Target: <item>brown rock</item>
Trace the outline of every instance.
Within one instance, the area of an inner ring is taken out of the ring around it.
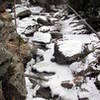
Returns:
[[[64,82],[60,85],[63,87],[68,89],[72,89],[73,85],[73,84],[68,82]]]

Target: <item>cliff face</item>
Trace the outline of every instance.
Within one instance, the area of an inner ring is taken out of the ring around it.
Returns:
[[[20,57],[18,54],[18,36],[15,31],[15,28],[12,22],[10,14],[8,13],[4,10],[3,12],[0,12],[0,100],[25,100],[27,94],[25,82],[24,73],[24,67],[21,61],[22,61],[22,60],[26,55],[27,57],[27,53],[26,53],[28,50],[29,49],[25,49],[26,52],[22,53]],[[28,48],[27,44],[24,44],[23,42],[22,47],[24,47]]]

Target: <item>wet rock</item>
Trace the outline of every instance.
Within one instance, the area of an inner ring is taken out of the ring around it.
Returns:
[[[73,85],[72,83],[65,81],[67,82],[62,82],[61,86],[68,89],[72,89]]]
[[[49,20],[51,19],[45,18],[46,19],[40,18],[38,18],[37,21],[38,23],[43,25],[48,26],[52,25],[51,21]]]
[[[51,89],[48,87],[40,87],[36,94],[37,97],[41,97],[47,99],[48,99],[52,98]]]
[[[31,11],[26,7],[22,6],[17,6],[16,8],[16,12],[17,18],[18,16],[21,20],[22,19],[26,17],[29,17],[31,15]]]

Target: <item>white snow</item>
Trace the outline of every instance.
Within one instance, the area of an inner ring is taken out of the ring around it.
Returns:
[[[48,33],[36,32],[35,32],[33,37],[32,40],[34,41],[46,43],[50,43],[51,39],[51,35]]]
[[[81,41],[73,40],[68,40],[64,41],[60,41],[58,42],[59,48],[59,49],[66,57],[70,57],[76,55],[76,54],[80,54],[82,50],[82,42]]]
[[[100,98],[100,91],[98,90],[97,89],[95,85],[94,84],[94,80],[91,80],[87,79],[87,83],[84,83],[82,86],[82,88],[86,89],[88,91],[89,97],[88,95],[89,99],[90,100],[99,100]]]

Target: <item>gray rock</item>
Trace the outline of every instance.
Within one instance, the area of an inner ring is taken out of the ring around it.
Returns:
[[[24,76],[24,68],[22,64],[18,62],[16,58],[12,60],[14,61],[11,62],[11,66],[7,69],[7,73],[4,74],[6,75],[2,81],[4,82],[2,82],[3,86],[3,90],[4,96],[6,100],[12,100],[10,99],[14,98],[14,100],[25,100],[27,92],[26,89],[25,81]]]
[[[12,54],[5,49],[1,44],[0,46],[0,78],[2,82],[2,88],[4,95],[4,96],[6,100],[10,100],[14,97],[15,100],[25,100],[26,96],[27,91],[26,93],[26,91],[24,75],[24,69],[23,65],[19,62],[18,63],[18,58],[16,57],[14,58]]]
[[[51,19],[46,18],[45,20],[42,18],[38,18],[37,21],[38,23],[43,25],[48,26],[52,25],[51,21],[49,20]]]
[[[51,89],[48,87],[40,87],[36,94],[37,97],[42,97],[46,99],[48,99],[52,98]]]
[[[4,24],[4,22],[0,20],[0,30],[3,28]]]
[[[31,15],[31,11],[30,10],[26,10],[22,12],[17,15],[17,17],[19,17],[21,19],[27,17],[29,17]]]
[[[25,30],[23,34],[25,34],[25,36],[29,37],[34,35],[35,32],[38,31],[38,30],[40,26],[37,24],[36,25],[30,26],[28,26]]]
[[[51,35],[53,39],[59,39],[63,37],[64,36],[60,33],[55,31],[56,32],[51,32]]]
[[[99,89],[100,91],[100,79],[98,78],[96,78],[96,80],[95,84],[98,90]],[[100,75],[99,73],[98,77]]]
[[[4,77],[4,75],[7,71],[7,70],[11,63],[12,58],[12,54],[9,53],[4,47],[0,45],[0,77]]]
[[[27,17],[29,17],[31,14],[31,12],[27,7],[23,6],[19,5],[21,6],[17,6],[16,9],[16,13],[17,17],[19,17],[21,19]]]

